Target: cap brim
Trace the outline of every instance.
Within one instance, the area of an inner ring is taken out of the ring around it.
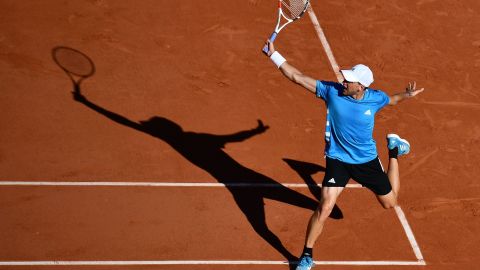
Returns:
[[[345,80],[351,82],[359,82],[359,80],[358,78],[352,70],[341,70],[341,72]]]

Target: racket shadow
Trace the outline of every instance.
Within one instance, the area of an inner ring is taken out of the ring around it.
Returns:
[[[94,75],[96,70],[94,63],[87,55],[80,51],[76,49],[64,46],[57,46],[52,49],[51,54],[53,60],[65,73],[69,77],[73,84],[73,92],[80,91],[80,85],[82,81]]]

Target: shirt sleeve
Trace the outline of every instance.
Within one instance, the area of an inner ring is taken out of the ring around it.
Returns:
[[[325,100],[326,98],[327,90],[326,86],[322,81],[318,80],[316,82],[316,96]]]
[[[390,101],[390,97],[384,92],[379,90],[374,90],[376,101],[377,99],[378,108],[377,106],[377,111],[381,109],[387,105],[388,105]]]
[[[338,83],[325,81],[317,80],[316,83],[316,95],[318,98],[322,98],[323,100],[327,100],[329,93],[333,91],[339,91],[341,90],[343,86],[342,85]]]

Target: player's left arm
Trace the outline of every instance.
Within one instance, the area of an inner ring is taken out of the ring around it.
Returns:
[[[395,105],[399,103],[399,102],[413,97],[419,94],[424,91],[424,88],[418,89],[416,87],[416,83],[415,81],[413,82],[409,82],[408,86],[406,87],[406,91],[389,96],[390,99],[389,104],[390,105]]]

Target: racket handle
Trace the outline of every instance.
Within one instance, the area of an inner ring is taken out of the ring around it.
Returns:
[[[272,44],[276,38],[278,33],[277,32],[273,32],[269,39]],[[263,49],[264,54],[265,53],[268,53],[269,50],[268,45],[265,45]]]

